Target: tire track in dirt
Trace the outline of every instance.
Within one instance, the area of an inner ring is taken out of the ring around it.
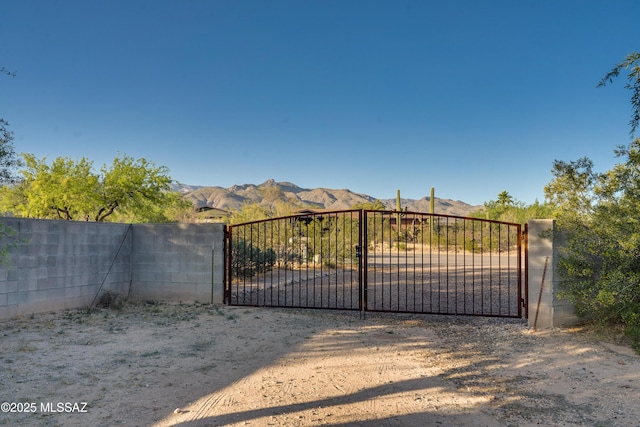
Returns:
[[[378,420],[383,425],[423,426],[429,418],[448,419],[459,416],[456,409],[446,410],[450,403],[431,400],[428,396],[434,389],[440,392],[448,388],[445,382],[425,369],[424,354],[429,344],[428,334],[418,338],[406,336],[408,342],[399,344],[405,337],[401,329],[357,326],[327,330],[314,335],[274,363],[225,388],[195,402],[157,425],[162,426],[185,424],[191,426],[217,425],[236,426],[248,424],[263,426],[271,425],[306,426],[325,424],[336,425],[357,425],[361,422]],[[223,403],[231,393],[244,399],[233,400],[233,405]],[[449,399],[459,399],[458,392],[448,389]],[[476,403],[472,397],[465,397],[469,406]]]

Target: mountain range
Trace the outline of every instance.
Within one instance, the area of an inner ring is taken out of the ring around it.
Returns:
[[[380,200],[388,210],[396,210],[396,198],[377,199],[368,195],[353,192],[347,189],[332,189],[324,188],[306,189],[289,182],[279,182],[272,179],[257,185],[252,184],[234,185],[228,188],[213,186],[196,186],[177,183],[173,189],[179,192],[197,208],[213,208],[228,211],[240,209],[246,203],[273,203],[279,201],[287,202],[304,207],[329,210],[340,210],[349,209],[356,204],[365,203],[370,203]],[[466,216],[471,212],[483,207],[449,199],[442,199],[435,197],[435,213],[460,216]],[[415,212],[430,212],[430,200],[428,196],[417,200],[401,198],[402,209]]]

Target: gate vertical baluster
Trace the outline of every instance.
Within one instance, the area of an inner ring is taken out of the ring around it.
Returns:
[[[415,236],[416,232],[415,227],[415,215],[412,214],[411,222],[407,224],[411,225],[410,233],[410,237],[409,241],[411,242],[412,246],[413,262],[412,266],[413,286],[413,298],[412,296],[413,306],[412,311],[415,312],[416,310],[416,283],[417,279],[416,270],[417,265],[416,262],[417,260]]]
[[[420,234],[421,256],[421,268],[420,272],[421,282],[420,286],[421,300],[421,313],[425,312],[425,258],[425,226],[427,222],[425,220],[427,218],[424,214],[422,217],[422,221],[420,225]]]
[[[283,291],[280,290],[280,282],[278,283],[279,287],[278,296],[283,295],[284,299],[284,305],[287,306],[287,286],[289,273],[290,263],[290,259],[289,235],[288,237],[289,228],[283,225],[284,233],[283,237],[284,267],[284,280],[282,283]],[[277,220],[278,224],[282,224],[282,220]],[[293,269],[290,274],[293,275]]]
[[[340,238],[341,232],[340,234],[341,227],[337,226],[340,224],[340,218],[344,219],[344,214],[340,213],[336,215],[336,219],[335,244],[336,242],[335,249],[335,264],[336,264],[335,268],[334,281],[334,285],[336,289],[335,296],[335,305],[337,308],[338,298],[338,276],[340,264],[339,261],[340,260],[339,255],[339,246]]]
[[[346,271],[347,265],[345,256],[348,248],[351,241],[347,239],[347,222],[346,213],[342,213],[341,215],[340,221],[342,225],[339,232],[341,244],[340,248],[335,248],[339,254],[338,259],[340,263],[340,267],[337,274],[341,274],[343,280],[338,280],[338,275],[336,278],[336,288],[341,290],[341,301],[339,306],[337,296],[336,299],[336,308],[344,307],[345,294],[344,291],[344,283],[346,283]],[[336,297],[338,292],[336,290]]]
[[[468,313],[467,304],[467,291],[466,282],[467,276],[466,278],[467,258],[466,250],[467,244],[466,246],[467,230],[466,232],[467,219],[463,219],[463,230],[462,234],[463,238],[462,247],[463,261],[462,274],[463,280],[462,284],[463,288],[463,297],[464,313],[466,314]]]
[[[227,301],[228,305],[232,305],[232,300],[233,272],[232,268],[233,262],[233,250],[232,252],[233,244],[233,237],[232,233],[233,227],[227,227],[227,239],[225,239],[226,246],[225,249],[225,253],[227,256],[226,268],[227,272],[226,279],[228,283],[227,285],[228,291]]]
[[[324,277],[323,278],[324,260],[324,239],[322,235],[324,227],[324,222],[327,216],[321,217],[320,226],[318,232],[319,243],[320,249],[320,274],[319,281],[320,303],[322,300],[322,292]],[[314,288],[314,307],[317,304],[316,299],[316,292]]]
[[[247,248],[247,244],[243,245],[244,249],[244,255],[245,253],[244,259],[249,261],[249,266],[253,265],[252,264],[252,258],[253,254],[251,245]],[[244,297],[246,300],[247,275],[247,271],[243,269],[243,291]],[[243,227],[243,231],[245,243],[248,238],[251,243],[251,234],[247,237],[246,227]],[[249,294],[249,300],[252,305],[253,303],[253,299],[251,294]],[[248,255],[246,250],[249,249]]]
[[[384,268],[385,264],[385,242],[384,218],[384,214],[380,214],[381,222],[381,252],[380,257],[376,256],[376,261],[380,259],[381,266],[380,270],[381,274],[379,279],[377,278],[374,289],[374,306],[376,310],[379,309],[378,298],[382,299],[382,296],[378,297],[378,294],[384,294],[384,278],[386,272]],[[376,271],[377,274],[377,268]]]
[[[416,236],[415,223],[415,215],[412,214],[412,219],[410,223],[411,225],[411,242],[413,246],[412,250],[413,256],[413,263],[412,267],[413,273],[413,307],[412,311],[415,312],[416,310],[416,283],[417,279],[416,270],[416,247],[417,249],[415,234]]]
[[[262,251],[262,257],[266,259],[263,260],[258,259],[259,262],[266,262],[267,258],[268,251],[267,250],[268,246],[266,240],[266,223],[256,223],[256,230],[258,235],[256,241],[257,239],[257,248]],[[266,270],[260,273],[262,279],[266,286],[268,271]],[[264,294],[265,302],[266,300],[266,288]]]
[[[287,279],[289,275],[289,239],[288,235],[289,227],[281,226],[282,229],[284,229],[282,239],[282,246],[284,266],[283,270],[284,274],[284,279],[282,282],[278,281],[278,305],[280,305],[280,296],[281,294],[280,283],[284,289],[284,303],[281,305],[287,306]],[[282,220],[278,220],[278,225],[282,224]]]
[[[382,262],[384,254],[384,235],[383,226],[381,221],[380,231],[380,253],[376,250],[374,266],[374,277],[375,277],[373,289],[372,309],[377,310],[378,308],[378,300],[377,296],[379,285],[382,279],[383,281],[383,270],[378,268],[378,263]],[[378,233],[378,229],[377,222],[379,218],[382,221],[383,218],[382,213],[374,213],[374,233],[377,237]],[[378,243],[377,238],[375,243]],[[380,271],[382,273],[378,274]]]
[[[415,230],[413,225],[415,218],[411,213],[411,222],[407,217],[407,250],[409,250],[409,242],[413,245],[411,252],[413,255],[413,263],[411,267],[413,279],[413,308],[410,310],[414,312],[416,311],[416,251],[414,239]],[[407,289],[407,308],[409,308],[409,293]],[[407,288],[409,288],[409,283],[407,283]],[[411,229],[408,228],[411,227]]]
[[[352,260],[352,267],[350,279],[349,296],[349,304],[350,308],[354,309],[354,288],[353,284],[355,279],[354,276],[354,264]],[[354,243],[359,245],[360,225],[360,222],[353,218],[354,214],[357,219],[358,211],[354,211],[352,215],[352,226],[351,233],[358,232],[355,237],[356,243]],[[355,252],[356,248],[351,248],[354,252],[352,256],[355,256]],[[359,275],[355,275],[358,279],[359,282]],[[354,230],[354,224],[357,225]],[[358,273],[359,271],[359,265],[358,267]],[[357,308],[360,309],[359,305]]]
[[[280,306],[280,292],[281,274],[285,273],[285,281],[286,279],[286,271],[283,265],[283,261],[286,255],[282,252],[284,251],[283,244],[283,238],[280,221],[275,219],[275,229],[278,246],[277,245],[276,268],[275,289],[277,301],[277,305]],[[272,282],[271,286],[272,296],[273,294],[274,282]]]
[[[396,305],[396,310],[399,311],[400,303],[399,292],[401,276],[400,265],[400,253],[399,246],[400,248],[400,243],[399,239],[400,235],[393,236],[392,232],[392,238],[395,243],[397,251],[396,252],[396,269],[395,267],[397,277],[396,281],[396,285],[390,282],[389,287],[389,295],[390,301],[393,301],[394,292],[394,286],[397,290],[394,295],[398,295]],[[396,221],[399,219],[396,217]],[[392,309],[392,306],[389,308]]]
[[[347,282],[351,284],[353,277],[353,212],[349,212],[348,227],[347,226],[347,219],[345,214],[344,220],[345,222],[345,230],[344,235],[345,241],[347,235],[349,236],[348,243],[344,245],[343,262],[344,266],[343,269],[342,292],[342,308],[346,307],[347,295],[347,290],[346,286]],[[347,267],[348,269],[349,274],[347,274]],[[347,227],[348,228],[348,235],[347,233]],[[350,285],[349,289],[351,289]]]
[[[458,236],[458,219],[454,217],[453,234],[453,246],[454,264],[453,273],[455,302],[456,310],[456,314],[459,314],[459,305],[458,282],[458,258],[457,254],[458,248],[457,244]]]
[[[443,292],[441,292],[442,282],[442,266],[441,259],[442,253],[441,255],[442,247],[441,249],[442,227],[442,218],[438,217],[438,224],[437,245],[438,247],[437,252],[437,256],[438,260],[437,264],[438,288],[439,292],[438,305],[438,312],[442,312],[442,296]],[[446,294],[445,297],[446,300]]]
[[[273,284],[277,283],[278,279],[277,275],[279,274],[279,259],[280,255],[279,248],[277,232],[278,228],[277,227],[278,223],[270,221],[268,222],[270,242],[270,247],[273,251],[274,260],[274,264],[270,270],[269,274],[270,292],[270,300],[273,304]],[[274,237],[274,227],[276,231],[276,235]],[[266,283],[266,277],[265,280]]]
[[[498,257],[498,280],[497,278],[498,286],[498,314],[502,314],[503,289],[501,274],[502,270],[502,255],[503,245],[502,241],[503,235],[503,228],[504,228],[501,224],[497,224],[498,230],[498,247],[497,251]]]
[[[310,253],[312,254],[310,258],[311,266],[312,273],[311,274],[312,279],[309,281],[309,275],[306,284],[306,305],[310,304],[312,299],[311,296],[311,290],[315,288],[316,266],[316,254],[317,256],[316,240],[317,218],[315,213],[311,215],[311,219],[307,227],[309,230],[309,238],[308,243],[310,247]]]
[[[298,274],[298,281],[296,286],[297,292],[297,301],[294,301],[294,305],[298,307],[304,307],[302,303],[302,288],[306,275],[305,271],[306,269],[306,260],[307,256],[306,249],[306,242],[304,236],[302,217],[297,217],[295,221],[295,228],[293,229],[296,252],[295,261]],[[296,299],[292,295],[292,300]]]
[[[434,225],[435,223],[433,214],[430,214],[429,233],[429,311],[433,313],[433,299],[434,301],[433,292],[433,237]]]
[[[373,272],[374,278],[373,282],[374,284],[373,288],[371,288],[368,286],[370,283],[368,275],[367,278],[367,294],[369,295],[371,290],[373,289],[373,294],[372,309],[376,309],[375,301],[375,297],[377,286],[379,280],[378,276],[378,271],[377,267],[379,258],[378,249],[378,238],[382,239],[382,235],[378,237],[378,231],[377,222],[379,214],[380,213],[372,212],[373,220],[373,234],[375,237],[374,241],[376,245],[374,255],[374,260],[373,265],[374,267]],[[380,245],[381,250],[383,245]],[[381,240],[379,241],[382,243],[384,242]],[[367,303],[368,305],[369,300],[368,298]]]
[[[500,307],[502,296],[502,288],[500,278],[501,257],[502,241],[501,243],[502,233],[502,228],[500,224],[495,224],[497,231],[497,246],[496,250],[497,258],[498,277],[496,281],[495,277],[495,273],[492,282],[492,288],[494,288],[493,283],[497,281],[497,287],[495,288],[497,292],[497,304],[492,302],[492,307],[491,314],[494,315],[497,305],[498,312],[500,312]]]
[[[251,248],[251,265],[256,266],[260,266],[259,252],[260,248],[259,247],[260,243],[259,236],[260,233],[258,231],[261,223],[254,224],[249,225],[250,234]],[[253,276],[258,280],[265,274],[257,270]],[[263,293],[263,297],[267,297]],[[251,282],[254,282],[253,277]],[[261,305],[265,305],[264,303]]]
[[[312,306],[315,306],[315,298],[318,275],[318,265],[317,261],[321,261],[321,256],[318,237],[318,230],[321,225],[320,222],[320,216],[314,213],[313,218],[313,250],[314,254],[313,265],[313,279],[311,285],[307,289],[308,296],[307,298],[309,302]]]
[[[489,314],[493,313],[493,249],[494,251],[493,244],[493,237],[494,233],[493,222],[489,223],[490,240],[489,245],[490,245],[489,260],[489,303],[490,301]]]
[[[420,251],[420,287],[419,285],[420,291],[420,312],[424,312],[424,230],[425,216],[421,214],[420,220],[419,233],[420,239],[419,237]]]
[[[374,267],[374,275],[375,279],[374,281],[373,292],[372,309],[376,310],[378,309],[377,296],[379,285],[382,280],[384,270],[378,268],[378,263],[382,262],[384,254],[384,243],[385,245],[383,227],[382,223],[379,230],[378,229],[377,221],[380,217],[381,221],[382,221],[384,213],[374,213],[374,233],[377,237],[379,231],[380,231],[380,244],[380,253],[378,253],[378,249],[376,248]],[[378,240],[376,237],[376,244],[378,244]],[[380,275],[379,272],[383,272]]]
[[[393,228],[391,225],[391,219],[389,225],[390,229],[389,236],[390,247],[389,256],[390,266],[391,266],[390,270],[393,272],[395,270],[397,273],[397,267],[393,269],[393,245],[394,241],[393,234]],[[389,286],[387,290],[389,302],[389,310],[392,310],[393,304],[392,298],[393,296],[392,290],[393,286],[391,279],[391,275],[389,279]],[[396,273],[398,278],[400,274]]]
[[[274,275],[274,268],[278,268],[277,261],[278,263],[278,253],[273,250],[273,221],[265,221],[261,223],[262,227],[262,234],[264,234],[264,246],[263,251],[265,251],[265,256],[274,256],[273,265],[270,267],[268,272],[266,271],[263,273],[265,286],[264,295],[265,305],[267,305],[267,292],[266,288],[268,282],[269,284],[269,293],[268,297],[269,305],[273,306],[274,297],[273,294],[274,290],[273,284],[275,283],[273,275]],[[272,250],[274,254],[270,254]]]
[[[507,285],[507,313],[509,316],[512,312],[511,307],[511,302],[512,298],[511,291],[511,242],[512,226],[508,227],[507,240],[507,258],[506,263],[507,261],[507,279],[506,277]]]
[[[368,212],[364,210],[358,210],[358,243],[360,250],[360,255],[358,258],[358,292],[359,304],[358,309],[363,313],[367,311],[367,291],[368,269],[368,218]]]
[[[481,243],[480,272],[480,292],[481,296],[480,305],[480,314],[484,314],[484,301],[485,297],[484,292],[484,267],[485,253],[484,230],[484,223],[481,223],[480,234]]]
[[[475,274],[476,276],[475,267],[476,263],[475,259],[476,247],[476,241],[475,226],[478,221],[472,221],[471,242],[472,251],[471,258],[471,271],[472,269],[471,275],[472,297],[472,312],[474,315],[476,311],[475,306]]]
[[[518,316],[522,318],[522,307],[524,304],[524,317],[528,319],[528,224],[525,222],[523,232],[519,226],[518,228],[518,250],[517,254],[518,260],[517,264],[518,276]],[[523,251],[524,253],[524,300],[522,297],[523,288],[522,283],[522,261]]]
[[[301,222],[305,224],[303,226],[301,223],[301,228],[304,227],[304,234],[303,232],[304,240],[304,247],[303,251],[304,255],[305,271],[305,279],[303,282],[301,279],[301,284],[299,292],[299,305],[308,305],[307,301],[303,304],[302,300],[303,286],[308,288],[309,278],[310,249],[309,246],[309,223],[305,220]]]
[[[445,217],[445,253],[446,259],[445,279],[446,285],[446,308],[445,312],[449,312],[450,308],[449,301],[449,258],[450,254],[449,245],[449,217]]]
[[[458,293],[458,275],[457,268],[458,264],[457,253],[457,235],[458,219],[453,217],[453,224],[451,232],[453,236],[452,238],[453,242],[452,241],[453,264],[452,268],[450,271],[450,276],[452,281],[455,310],[455,314],[461,314],[459,310],[459,301],[460,299]]]
[[[245,276],[246,272],[244,268],[239,267],[245,267],[238,264],[239,268],[237,273],[238,279],[238,295],[240,295],[240,289],[242,289],[242,298],[246,305],[247,296],[246,291]],[[239,257],[242,263],[246,264],[248,260],[248,255],[246,252],[247,248],[246,241],[246,231],[244,227],[240,229],[242,233],[242,240],[244,243],[240,248],[242,251],[242,256]]]

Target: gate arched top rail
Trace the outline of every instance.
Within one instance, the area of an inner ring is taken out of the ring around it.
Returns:
[[[249,225],[262,223],[279,220],[283,220],[301,218],[309,217],[311,216],[320,217],[323,215],[334,215],[343,213],[354,212],[360,212],[365,211],[360,209],[349,209],[345,210],[310,210],[307,212],[288,215],[278,217],[268,218],[241,223],[236,224],[228,225],[228,227],[236,227]]]
[[[366,212],[377,212],[394,215],[400,214],[413,215],[426,216],[446,218],[453,219],[468,220],[482,222],[487,223],[491,223],[507,225],[512,226],[522,226],[522,224],[489,219],[463,216],[459,216],[446,214],[429,213],[413,211],[405,211],[383,210],[363,210]]]
[[[412,211],[379,210],[361,209],[331,210],[315,210],[309,209],[307,212],[288,215],[278,217],[268,218],[241,223],[228,225],[228,227],[235,227],[272,221],[307,217],[312,216],[319,216],[352,212],[375,213],[380,213],[392,215],[413,215],[426,216],[474,221],[507,225],[512,226],[518,226],[522,227],[522,224],[510,222],[473,217],[444,214],[431,213]]]

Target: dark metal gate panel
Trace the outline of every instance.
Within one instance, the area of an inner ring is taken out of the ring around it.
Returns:
[[[225,297],[227,303],[234,305],[266,306],[471,315],[507,317],[522,317],[523,295],[522,269],[524,253],[522,227],[518,224],[443,215],[407,212],[349,210],[305,214],[235,225],[228,228]]]
[[[366,211],[364,226],[365,245],[363,257],[366,261],[364,272],[364,309],[368,311],[379,311],[517,317],[522,317],[521,225],[453,216],[406,212]]]
[[[226,264],[226,282],[225,297],[228,304],[239,305],[360,310],[360,295],[361,259],[356,251],[361,246],[360,227],[362,211],[358,210],[341,211],[303,214],[236,225],[228,227],[228,238]]]

